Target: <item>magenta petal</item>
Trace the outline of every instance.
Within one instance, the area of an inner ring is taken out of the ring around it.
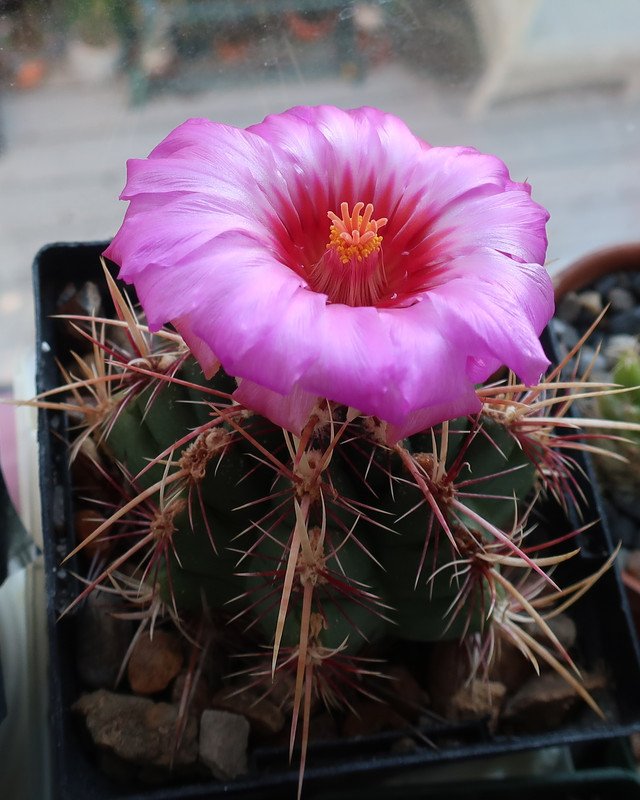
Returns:
[[[433,225],[433,235],[441,240],[441,247],[447,250],[450,257],[479,248],[489,248],[513,257],[522,262],[543,264],[547,247],[545,228],[549,215],[545,209],[532,201],[528,191],[512,188],[487,197],[483,195],[475,195],[463,198],[458,203],[453,203],[439,214]]]
[[[316,356],[315,323],[325,306],[324,298],[305,289],[299,277],[280,263],[259,243],[241,233],[227,233],[172,268],[151,266],[136,278],[136,287],[151,326],[157,328],[169,320],[189,320],[189,335],[202,340],[221,362],[228,373],[237,377],[246,377],[282,394],[288,393]],[[176,274],[180,275],[182,292],[175,292]]]
[[[220,362],[210,348],[204,341],[194,334],[192,327],[192,323],[189,317],[186,316],[182,318],[173,318],[173,324],[177,331],[184,339],[185,343],[199,363],[206,378],[211,379],[218,370],[220,366]]]
[[[353,308],[341,305],[328,306],[322,315],[318,329],[318,357],[301,378],[301,383],[307,391],[324,396],[399,425],[411,411],[429,405],[440,405],[469,391],[470,381],[465,371],[466,353],[452,344],[438,328],[440,318],[427,297],[422,302],[406,309],[378,310],[371,308]]]
[[[306,392],[296,385],[289,395],[282,395],[246,379],[242,379],[233,395],[234,399],[239,403],[269,419],[274,423],[290,431],[296,435],[300,435],[318,401],[318,396]]]
[[[535,383],[549,363],[537,337],[553,312],[553,288],[549,277],[544,268],[534,264],[517,264],[502,256],[495,255],[482,258],[482,269],[474,273],[473,258],[469,258],[466,271],[464,261],[451,271],[454,276],[459,272],[462,277],[455,277],[432,290],[429,295],[444,324],[449,326],[451,340],[477,361],[471,367],[474,380],[486,379],[495,368],[497,362],[507,365],[527,384]],[[480,365],[478,359],[485,361],[484,371]]]
[[[400,425],[388,424],[386,437],[387,444],[392,445],[402,439],[429,428],[445,421],[479,412],[483,405],[470,385],[462,395],[438,405],[431,406],[412,412],[404,418]]]
[[[392,388],[394,354],[388,337],[376,309],[364,307],[355,308],[339,304],[326,306],[319,318],[316,330],[316,347],[317,357],[309,366],[300,382],[307,391],[354,407],[367,414],[377,414],[383,409],[394,417],[404,414],[406,409],[395,409],[389,395]]]

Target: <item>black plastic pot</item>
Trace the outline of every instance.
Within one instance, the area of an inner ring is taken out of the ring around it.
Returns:
[[[369,795],[380,778],[433,764],[442,764],[536,748],[606,740],[627,735],[640,728],[640,671],[638,648],[618,570],[610,569],[596,586],[571,609],[578,630],[577,661],[588,670],[603,664],[610,688],[599,699],[608,716],[604,722],[585,708],[578,717],[550,732],[513,736],[491,734],[485,721],[428,726],[419,731],[432,745],[420,745],[410,753],[394,753],[392,747],[406,732],[319,743],[310,747],[305,780],[305,798],[327,796],[325,790],[347,792],[353,797]],[[64,420],[60,415],[41,411],[39,432],[41,491],[47,579],[51,707],[54,780],[58,800],[122,798],[146,800],[228,797],[257,798],[295,798],[298,769],[289,767],[286,750],[280,748],[260,749],[252,753],[249,775],[227,784],[215,781],[166,788],[119,787],[99,771],[92,752],[74,724],[69,707],[81,691],[74,668],[74,613],[56,621],[77,591],[72,564],[59,567],[61,559],[71,548],[72,496],[69,485]],[[99,255],[107,243],[53,244],[40,251],[34,263],[38,354],[37,385],[39,393],[59,384],[54,355],[67,345],[61,324],[51,319],[57,300],[71,281],[79,287],[85,280],[101,281]],[[558,580],[565,585],[595,572],[609,556],[613,548],[605,525],[598,524],[579,537],[580,555],[567,563]],[[575,474],[588,501],[583,522],[600,517],[601,509],[590,464],[583,464],[585,475]],[[580,526],[576,519],[567,519],[558,507],[549,503],[543,515],[556,537]],[[398,797],[397,787],[389,796]]]

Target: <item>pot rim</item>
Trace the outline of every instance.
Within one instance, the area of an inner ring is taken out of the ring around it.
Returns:
[[[626,271],[640,271],[640,242],[630,242],[600,249],[589,253],[577,259],[553,276],[553,281],[556,304],[560,302],[568,293],[579,290],[593,283],[605,275],[612,273]]]

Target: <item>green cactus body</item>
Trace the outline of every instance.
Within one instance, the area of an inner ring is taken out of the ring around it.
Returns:
[[[182,467],[188,474],[182,496],[187,507],[175,515],[171,549],[157,576],[162,597],[191,612],[203,603],[232,617],[244,601],[243,623],[269,641],[275,630],[291,538],[308,476],[316,470],[333,434],[330,430],[318,431],[294,467],[281,429],[257,415],[245,414],[228,421],[216,419],[215,398],[199,390],[200,386],[228,392],[234,387],[223,372],[207,383],[194,360],[186,359],[177,375],[190,385],[168,384],[152,397],[151,385],[123,408],[109,436],[108,445],[133,475],[195,429],[209,428],[172,453],[172,467]],[[464,631],[481,629],[490,605],[489,589],[480,582],[471,595],[473,608],[451,615],[460,593],[460,581],[447,565],[459,556],[433,517],[433,509],[403,463],[398,451],[378,444],[367,421],[352,423],[357,435],[338,445],[321,475],[308,508],[308,525],[315,531],[324,530],[323,571],[313,577],[313,612],[323,615],[322,645],[355,653],[366,643],[388,635],[422,641],[458,637]],[[460,496],[466,507],[500,529],[509,528],[514,519],[514,492],[523,500],[533,485],[534,471],[508,430],[492,420],[484,421],[484,431],[471,439],[469,422],[464,419],[448,423],[449,444],[444,470],[456,470],[450,482],[477,480],[465,490],[484,497]],[[305,572],[303,559],[295,571],[281,644],[292,647],[299,640]],[[433,439],[430,433],[406,440],[402,446],[424,469],[425,480],[432,481]],[[434,499],[453,531],[473,521],[449,505],[446,482],[434,488]],[[147,471],[141,482],[143,489],[162,478],[164,462]],[[292,472],[284,474],[271,464],[268,455]],[[436,434],[436,453],[442,451],[441,434]],[[416,581],[419,564],[423,563],[421,578]]]
[[[630,390],[621,393],[604,395],[599,400],[600,411],[604,417],[613,420],[640,423],[640,381],[640,354],[635,351],[629,351],[620,357],[613,371],[613,381],[621,387]],[[640,441],[640,435],[629,431],[625,436]]]

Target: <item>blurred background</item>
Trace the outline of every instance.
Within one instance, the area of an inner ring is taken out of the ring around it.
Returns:
[[[631,0],[0,0],[0,386],[7,392],[32,347],[33,331],[30,266],[37,249],[47,242],[110,238],[118,227],[125,209],[117,197],[124,184],[126,158],[143,156],[174,127],[192,115],[244,126],[295,104],[332,103],[346,107],[370,104],[402,116],[416,133],[433,144],[466,144],[501,156],[517,180],[530,180],[535,198],[551,210],[549,268],[553,271],[580,255],[605,245],[640,239],[640,2]]]

